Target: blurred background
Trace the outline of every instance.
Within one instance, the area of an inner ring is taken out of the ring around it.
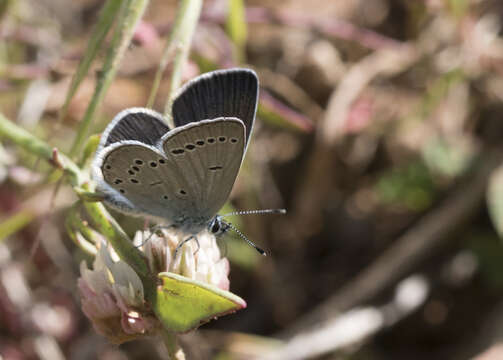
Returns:
[[[247,309],[212,322],[182,338],[189,359],[291,359],[298,358],[367,360],[398,359],[503,359],[503,248],[499,234],[503,234],[503,117],[503,2],[496,0],[355,0],[337,1],[245,0],[244,21],[232,18],[232,1],[206,0],[193,39],[189,62],[183,72],[183,81],[213,69],[237,66],[254,68],[261,81],[260,108],[253,138],[228,206],[238,210],[286,207],[288,215],[250,216],[234,219],[241,230],[270,255],[263,258],[232,233],[221,240],[223,250],[231,262],[231,291],[248,301]],[[76,284],[82,254],[65,232],[65,214],[77,197],[64,183],[56,194],[48,165],[2,139],[0,146],[0,351],[1,359],[159,359],[163,353],[156,340],[141,340],[114,347],[96,333],[79,308]],[[0,0],[0,111],[7,117],[66,153],[90,101],[106,48],[102,49],[61,122],[57,120],[73,75],[83,55],[104,2],[96,0]],[[151,0],[94,122],[92,132],[99,133],[118,111],[131,106],[145,106],[177,8],[177,1]],[[153,107],[161,112],[169,90],[169,65]],[[130,233],[143,226],[143,221],[116,216]],[[232,35],[232,25],[241,30],[241,44]]]

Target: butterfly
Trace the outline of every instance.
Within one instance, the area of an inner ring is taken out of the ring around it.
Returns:
[[[256,115],[259,85],[257,76],[253,70],[238,68],[211,72],[198,77],[183,86],[172,103],[172,119],[175,127],[170,129],[162,115],[152,110],[144,108],[129,108],[119,113],[104,130],[92,166],[92,176],[97,185],[97,190],[103,194],[105,203],[115,209],[131,215],[144,217],[176,228],[193,237],[205,228],[215,234],[226,231],[231,225],[223,220],[217,213],[227,200],[231,191],[246,152]],[[246,238],[260,253],[264,253]]]

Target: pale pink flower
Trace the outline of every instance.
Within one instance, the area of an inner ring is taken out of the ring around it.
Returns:
[[[131,267],[123,261],[113,261],[113,252],[103,244],[100,248],[93,264],[93,269],[88,269],[85,263],[81,262],[81,277],[78,281],[78,286],[80,290],[82,307],[84,313],[92,322],[97,332],[105,336],[113,343],[119,343],[152,333],[157,325],[157,320],[151,311],[145,309],[143,287],[141,280]]]
[[[83,312],[92,322],[97,332],[105,336],[113,343],[120,343],[154,333],[160,324],[151,309],[145,302],[143,285],[139,277],[128,264],[120,260],[111,247],[104,245],[100,245],[92,269],[88,269],[85,263],[81,262],[81,278],[77,281],[80,292]],[[143,244],[139,248],[145,255],[152,273],[157,274],[161,272],[172,272],[200,282],[211,284],[225,290],[229,290],[229,263],[226,258],[222,258],[214,235],[204,231],[197,235],[198,241],[190,240],[181,247],[174,260],[175,250],[179,242],[184,240],[187,236],[171,231],[164,230],[152,234],[150,231],[137,231],[133,242],[138,245]]]
[[[137,232],[134,239],[134,243],[139,244],[143,244],[142,249],[147,257],[151,270],[156,273],[169,271],[170,272],[179,274],[188,278],[213,285],[225,290],[229,290],[229,263],[227,259],[222,257],[215,236],[205,230],[197,235],[197,241],[193,239],[185,243],[179,250],[176,259],[173,259],[175,250],[179,242],[187,238],[187,235],[174,232],[174,231],[163,230],[153,234],[149,231]]]

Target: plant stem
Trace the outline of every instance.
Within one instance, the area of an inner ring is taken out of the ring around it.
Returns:
[[[175,333],[162,329],[161,334],[163,342],[168,352],[170,360],[185,360],[185,355],[182,348],[179,346],[176,335]]]
[[[183,67],[187,61],[193,35],[197,25],[202,5],[202,0],[181,0],[180,5],[170,39],[166,50],[163,56],[164,66],[161,69],[162,61],[155,79],[159,81],[169,58],[164,59],[164,57],[171,57],[174,52],[173,68],[171,73],[170,90],[164,111],[164,115],[169,118],[168,123],[170,127],[174,126],[173,121],[170,117],[172,104],[174,96],[181,83]],[[176,51],[170,49],[170,47],[176,49]],[[158,91],[155,87],[153,90]]]
[[[79,151],[87,136],[92,120],[95,116],[95,114],[115,76],[122,58],[130,42],[137,24],[142,17],[149,0],[129,0],[124,3],[123,13],[122,11],[108,52],[101,72],[98,77],[96,87],[83,119],[80,124],[74,143],[69,154],[71,158]]]
[[[83,57],[74,75],[73,75],[70,87],[66,95],[65,101],[58,117],[58,123],[61,123],[66,116],[70,102],[88,72],[90,67],[98,52],[99,48],[103,42],[107,33],[111,27],[116,16],[120,9],[122,2],[121,0],[107,0],[102,9],[100,15],[98,22],[94,28]]]
[[[65,173],[69,175],[71,186],[80,186],[89,179],[87,175],[80,170],[70,159],[53,148],[46,143],[22,128],[13,123],[2,114],[0,112],[0,137],[4,137],[9,139],[21,147],[30,152],[48,161],[53,165],[60,168],[65,171]]]
[[[145,283],[148,282],[152,282],[150,271],[143,253],[137,248],[133,244],[127,235],[111,216],[105,208],[102,203],[96,202],[84,202],[84,206],[92,221],[96,227],[106,238],[110,243],[121,259],[129,264],[135,271],[144,283],[144,286],[147,287]]]
[[[146,261],[143,255],[132,243],[130,239],[110,215],[101,203],[92,202],[84,202],[84,206],[96,227],[108,240],[121,259],[129,264],[138,274],[144,283],[145,288],[155,288],[155,280],[153,280]],[[69,176],[70,182],[77,194],[82,190],[89,191],[88,175],[85,173],[66,156],[58,152],[49,145],[15,124],[0,113],[0,137],[4,137],[9,139],[24,149],[49,161],[52,165],[63,169]]]

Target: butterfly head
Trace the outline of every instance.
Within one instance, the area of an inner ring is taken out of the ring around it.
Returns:
[[[217,215],[208,222],[207,227],[208,231],[216,236],[221,235],[225,233],[230,229],[237,233],[241,238],[251,246],[257,250],[260,254],[265,256],[267,253],[256,245],[250,240],[238,229],[231,224],[223,220],[223,217],[234,215],[264,214],[265,213],[276,213],[283,214],[287,212],[283,209],[269,209],[265,210],[257,210],[234,212],[222,215]]]
[[[208,231],[214,235],[217,236],[221,235],[225,233],[230,229],[232,228],[231,224],[228,223],[224,221],[220,215],[216,215],[208,224]]]

